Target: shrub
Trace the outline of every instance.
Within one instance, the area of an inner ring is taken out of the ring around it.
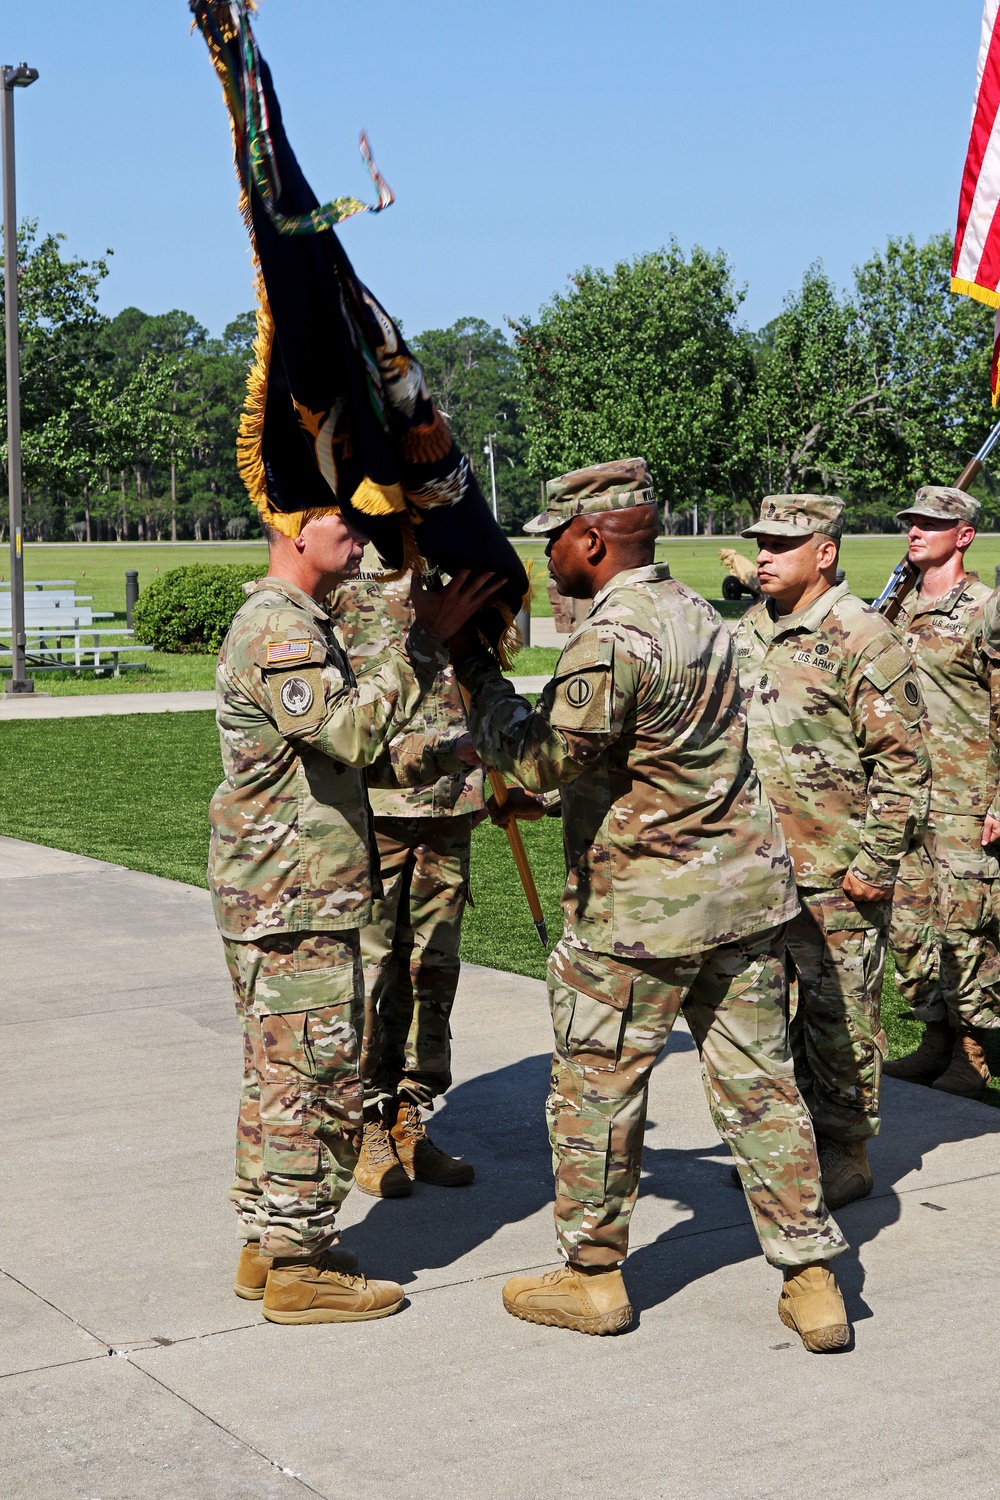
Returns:
[[[160,651],[176,653],[213,652],[218,650],[236,612],[245,599],[242,583],[259,578],[266,569],[259,563],[248,565],[199,564],[172,569],[150,583],[142,591],[133,610],[136,639]]]

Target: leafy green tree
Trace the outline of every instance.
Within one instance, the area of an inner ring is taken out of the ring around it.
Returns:
[[[108,270],[107,261],[64,258],[60,248],[65,236],[49,234],[39,238],[37,220],[24,220],[18,231],[19,330],[25,531],[28,536],[48,536],[61,531],[61,496],[93,468],[98,443],[94,427],[95,393],[105,367],[98,340],[103,320],[97,308],[98,289]],[[6,390],[4,386],[0,409],[4,444],[1,451],[5,495],[7,478],[6,427]],[[0,326],[0,358],[6,358],[5,341]]]
[[[534,514],[537,486],[526,466],[527,446],[517,404],[517,357],[502,331],[477,318],[463,318],[447,329],[431,329],[410,340],[411,348],[423,367],[433,399],[445,415],[460,449],[466,453],[488,500],[492,492],[487,444],[492,446],[498,493],[499,519],[513,526],[526,514]]]
[[[912,237],[895,238],[855,271],[853,290],[841,296],[820,266],[810,267],[798,292],[789,296],[782,312],[756,340],[757,377],[740,417],[741,446],[758,493],[779,491],[840,492],[849,500],[849,523],[861,527],[894,525],[893,514],[921,483],[952,483],[990,427],[989,368],[992,346],[992,318],[977,304],[949,291],[951,240],[941,234],[918,246]]]
[[[528,439],[530,466],[537,475],[549,475],[587,464],[640,454],[648,460],[660,498],[684,510],[707,493],[737,496],[743,456],[732,435],[744,390],[754,382],[755,368],[750,340],[736,324],[743,291],[735,286],[727,256],[695,247],[689,259],[674,240],[666,248],[617,264],[611,272],[586,268],[571,278],[572,291],[554,296],[535,321],[525,318],[514,322],[520,369],[521,408]]]

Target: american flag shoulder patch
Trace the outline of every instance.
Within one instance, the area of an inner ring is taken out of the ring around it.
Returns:
[[[268,642],[266,653],[266,661],[267,665],[293,663],[308,659],[311,653],[312,645],[311,639],[298,639],[279,642]]]

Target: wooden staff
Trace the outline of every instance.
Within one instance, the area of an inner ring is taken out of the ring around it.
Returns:
[[[534,879],[520,832],[515,818],[510,818],[504,828],[527,901],[536,932],[544,949],[548,948],[547,926]],[[508,790],[502,774],[495,769],[485,768],[497,807],[502,807],[508,799]],[[464,686],[459,685],[467,716],[470,709],[470,697]]]

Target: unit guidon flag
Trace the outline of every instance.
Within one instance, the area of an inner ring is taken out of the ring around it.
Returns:
[[[469,464],[430,397],[424,376],[391,318],[357,277],[332,227],[357,212],[382,210],[393,197],[374,165],[364,136],[361,148],[378,193],[374,205],[345,197],[321,206],[304,177],[287,140],[269,69],[259,54],[249,20],[253,0],[189,0],[221,81],[229,112],[244,213],[259,269],[257,342],[239,440],[240,473],[263,518],[279,530],[296,536],[305,512],[337,508],[392,567],[420,566],[422,559],[450,574],[461,568],[504,574],[507,585],[476,621],[486,638],[496,647],[526,594],[527,578],[521,562],[493,518]]]

